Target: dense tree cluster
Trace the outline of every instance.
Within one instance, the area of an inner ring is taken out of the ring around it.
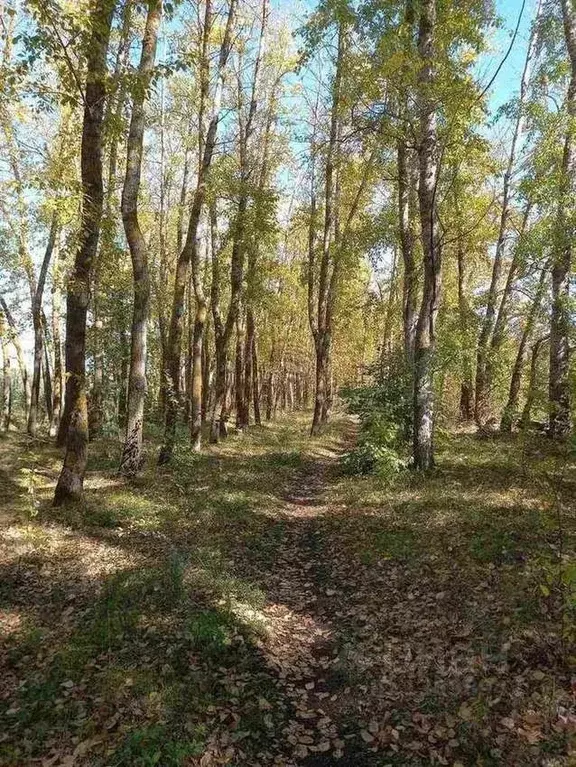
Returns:
[[[566,438],[571,428],[573,317],[570,289],[574,227],[576,75],[576,12],[570,0],[523,5],[507,51],[487,76],[482,65],[490,37],[501,22],[486,0],[319,0],[298,28],[289,4],[267,0],[104,0],[70,3],[59,0],[7,0],[1,5],[0,118],[0,224],[2,380],[2,428],[25,427],[31,435],[48,431],[66,451],[54,502],[80,498],[90,440],[107,433],[123,436],[117,464],[125,476],[137,473],[143,462],[143,432],[160,435],[159,463],[169,462],[178,443],[196,451],[225,437],[232,421],[238,430],[291,409],[313,407],[312,434],[322,430],[341,386],[402,381],[409,407],[403,431],[412,441],[413,466],[426,470],[434,465],[434,429],[440,418],[475,423],[478,429],[516,430],[538,414],[553,438]],[[508,54],[524,49],[526,58],[512,99],[493,115],[491,97]]]

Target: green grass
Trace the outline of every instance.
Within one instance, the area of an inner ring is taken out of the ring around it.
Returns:
[[[366,764],[429,764],[405,745],[428,737],[412,731],[414,711],[429,717],[431,728],[469,704],[472,718],[456,727],[460,744],[448,759],[463,764],[537,764],[532,755],[564,758],[565,739],[547,723],[536,750],[509,736],[502,756],[493,756],[500,717],[533,709],[551,712],[567,706],[567,678],[559,635],[560,591],[557,580],[558,522],[553,499],[560,486],[563,514],[563,549],[567,562],[575,547],[576,469],[544,438],[480,440],[470,435],[441,435],[437,469],[427,477],[406,473],[391,484],[374,477],[342,477],[335,460],[351,427],[345,419],[337,420],[320,439],[309,439],[307,419],[299,416],[244,433],[194,456],[181,441],[172,465],[159,469],[150,460],[140,476],[128,484],[115,475],[118,445],[109,439],[92,444],[85,502],[59,511],[49,505],[60,456],[50,445],[12,435],[0,442],[3,486],[12,502],[0,590],[1,606],[15,623],[4,640],[7,660],[3,684],[12,686],[0,711],[0,764],[15,767],[46,757],[55,743],[61,755],[72,754],[78,743],[93,742],[78,767],[118,765],[185,765],[204,752],[214,733],[229,732],[241,765],[273,762],[261,753],[291,754],[284,730],[305,704],[300,691],[311,676],[334,697],[315,702],[350,739],[346,754],[366,753]],[[373,754],[357,736],[367,715],[384,716],[390,710],[401,729],[400,753]],[[313,666],[315,631],[330,628],[329,666]],[[532,670],[544,668],[545,680],[533,680]],[[153,458],[158,444],[149,438],[147,452]],[[311,600],[298,592],[306,580]],[[279,592],[274,584],[283,577],[288,585]],[[312,639],[311,650],[298,644]],[[301,546],[294,561],[294,540]]]
[[[147,728],[135,730],[129,733],[110,758],[111,767],[180,767],[185,764],[190,757],[199,755],[203,752],[204,741],[200,739],[174,740],[171,736],[171,731],[165,727],[158,725],[153,725]]]

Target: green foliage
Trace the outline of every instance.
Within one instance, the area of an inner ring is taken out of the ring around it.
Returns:
[[[202,753],[203,745],[199,740],[172,740],[166,727],[159,725],[154,725],[131,732],[127,735],[125,740],[112,756],[110,764],[114,767],[151,767],[158,765],[165,767],[181,767],[191,757]]]
[[[192,618],[189,624],[189,633],[192,644],[195,650],[200,651],[206,656],[218,656],[225,652],[232,642],[234,626],[231,616],[214,610],[203,610]]]
[[[406,466],[406,462],[398,454],[394,448],[379,444],[365,435],[355,448],[344,455],[342,459],[342,465],[345,472],[351,474],[377,474],[383,478],[388,478],[396,474]]]
[[[411,380],[410,372],[400,361],[393,360],[384,370],[376,369],[374,373],[375,382],[372,386],[343,388],[340,393],[347,403],[349,412],[359,417],[362,425],[378,414],[379,420],[382,415],[390,425],[394,424],[398,427],[410,424],[412,413]]]
[[[359,417],[360,427],[357,445],[341,458],[344,472],[351,474],[376,474],[383,478],[391,478],[405,468],[407,463],[403,455],[411,417],[411,402],[409,376],[399,365],[384,371],[378,371],[379,380],[374,386],[345,389],[340,393],[348,404],[348,410]]]

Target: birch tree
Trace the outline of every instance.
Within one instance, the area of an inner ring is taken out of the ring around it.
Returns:
[[[145,111],[145,101],[152,81],[162,9],[162,0],[149,0],[137,80],[132,102],[132,111],[127,146],[126,172],[122,197],[122,218],[131,256],[134,282],[134,298],[131,337],[131,347],[127,410],[126,436],[120,463],[120,473],[133,476],[139,470],[142,460],[142,440],[146,386],[147,336],[150,306],[150,282],[148,266],[147,244],[141,229],[138,217],[138,196],[140,187],[143,145],[146,118]]]

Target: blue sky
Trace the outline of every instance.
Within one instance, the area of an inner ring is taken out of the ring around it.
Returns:
[[[511,52],[499,73],[491,89],[491,106],[493,111],[506,102],[518,91],[527,45],[531,21],[535,11],[536,0],[525,0],[519,30]],[[502,27],[494,31],[493,39],[489,39],[490,49],[482,58],[478,71],[481,82],[486,83],[490,80],[506,52],[522,9],[523,0],[494,0],[496,11],[502,22]],[[273,6],[280,8],[299,24],[305,17],[317,4],[317,0],[270,0]]]
[[[526,0],[518,34],[511,52],[497,77],[491,90],[491,106],[493,111],[511,98],[518,90],[527,47],[530,26],[535,10],[535,0]],[[495,34],[494,39],[490,41],[492,50],[483,59],[481,63],[481,78],[483,82],[488,82],[497,68],[505,53],[518,20],[522,6],[522,0],[496,0],[496,9],[503,22],[503,27]]]

